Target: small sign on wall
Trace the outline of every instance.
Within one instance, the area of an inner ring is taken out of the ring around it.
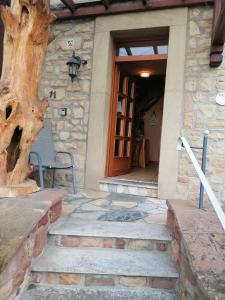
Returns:
[[[154,111],[150,118],[150,122],[151,126],[156,126],[157,124],[157,119],[156,114]]]
[[[64,50],[74,49],[75,45],[75,39],[71,37],[65,37],[67,38],[62,38],[58,40],[58,43],[61,49]]]
[[[69,49],[73,49],[74,47],[74,39],[70,39],[72,38],[66,40],[66,47]]]

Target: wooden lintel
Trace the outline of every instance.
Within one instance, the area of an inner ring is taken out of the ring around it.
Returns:
[[[225,2],[221,0],[215,0],[214,7],[214,17],[212,33],[211,47],[210,56],[210,66],[213,67],[217,67],[222,63],[223,57],[223,52],[225,40]]]
[[[75,5],[73,1],[74,0],[60,0],[70,11],[72,14],[75,10]]]
[[[0,5],[2,5],[7,6],[5,5],[10,6],[11,2],[10,0],[0,0]]]
[[[110,4],[110,1],[108,0],[102,0],[103,6],[104,4],[105,9],[108,9]]]
[[[167,54],[153,54],[151,55],[146,55],[130,56],[116,56],[115,58],[115,62],[121,62],[142,61],[146,61],[167,60]]]
[[[153,1],[148,1],[144,6],[142,1],[134,2],[126,1],[128,2],[120,2],[113,3],[113,1],[107,10],[103,5],[98,4],[90,6],[81,6],[76,9],[72,14],[65,10],[58,11],[54,12],[58,19],[71,19],[79,17],[90,16],[94,16],[110,14],[114,14],[132,12],[138,12],[150,10],[164,9],[189,6],[206,5],[206,4],[213,5],[214,1],[215,0],[160,0]]]

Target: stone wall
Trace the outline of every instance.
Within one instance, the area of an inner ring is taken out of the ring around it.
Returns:
[[[202,146],[203,131],[207,129],[210,131],[208,144],[207,165],[207,175],[210,183],[218,198],[221,202],[225,203],[225,110],[225,106],[221,106],[216,103],[215,99],[218,92],[225,91],[225,59],[221,67],[213,69],[209,67],[209,55],[211,39],[211,33],[213,13],[213,8],[201,7],[189,9],[185,71],[184,106],[183,128],[182,133],[189,141],[192,146]],[[199,182],[196,177],[194,170],[184,151],[180,154],[179,167],[179,173],[177,190],[180,197],[197,202],[199,195]],[[196,154],[201,162],[201,151],[196,151]]]
[[[176,287],[176,292],[179,300],[185,300],[194,299],[203,300],[224,300],[224,274],[225,270],[224,261],[224,246],[225,244],[224,231],[218,218],[214,210],[211,206],[206,204],[204,211],[195,207],[188,201],[170,200],[166,202],[168,207],[167,221],[167,225],[172,237],[172,241],[171,250],[172,258],[176,266],[179,273],[179,278]]]
[[[34,259],[41,254],[45,245],[49,226],[58,219],[61,214],[62,206],[62,201],[66,194],[65,192],[49,191],[43,191],[23,197],[0,199],[0,206],[1,210],[0,217],[1,236],[0,251],[0,300],[21,299],[20,296],[23,290],[30,281],[30,269],[33,258]]]
[[[54,39],[49,45],[40,89],[41,97],[49,97],[49,108],[46,117],[51,119],[53,132],[54,144],[56,150],[70,151],[73,153],[77,169],[77,179],[79,188],[83,188],[84,184],[84,180],[86,153],[90,92],[91,75],[93,46],[94,28],[94,19],[86,19],[71,21],[60,21],[55,23],[52,27],[52,32]],[[68,74],[67,63],[68,59],[72,56],[73,50],[75,50],[75,54],[87,60],[87,64],[80,67],[78,76],[72,83]],[[71,171],[58,171],[56,177],[56,185],[71,186]],[[67,108],[67,116],[61,116],[60,111],[61,108]],[[66,158],[60,157],[61,162],[66,162]],[[48,179],[51,179],[51,174],[47,174]]]
[[[93,46],[95,23],[94,19],[84,18],[70,21],[62,21],[54,23],[52,31],[57,38],[49,45],[40,92],[42,96],[48,96],[50,105],[47,116],[52,120],[55,148],[59,150],[68,150],[73,152],[77,167],[79,188],[83,188],[86,160],[87,136],[89,112]],[[215,95],[225,89],[225,60],[219,68],[213,69],[209,67],[209,57],[213,11],[212,7],[189,8],[185,70],[184,103],[183,108],[182,129],[181,133],[189,140],[192,146],[201,146],[204,129],[210,130],[207,160],[207,174],[210,182],[220,201],[225,202],[225,157],[224,153],[225,145],[225,107],[215,103]],[[193,201],[197,201],[199,193],[199,183],[193,168],[184,151],[180,153],[179,166],[179,173],[177,187],[178,197]],[[72,52],[73,48],[82,58],[87,59],[88,64],[81,67],[77,78],[72,84],[68,74],[66,63]],[[70,185],[71,179],[69,172],[59,171],[57,177],[57,184],[66,186]],[[60,116],[59,108],[67,108],[67,117]],[[201,160],[201,150],[196,153]]]

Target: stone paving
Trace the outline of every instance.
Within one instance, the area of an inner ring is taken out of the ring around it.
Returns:
[[[89,190],[87,191],[81,192],[75,195],[70,194],[63,200],[63,215],[71,215],[79,220],[92,221],[102,221],[125,222],[148,223],[159,223],[163,224],[166,223],[167,209],[166,201],[154,198],[139,196],[128,195],[124,194],[111,193]]]

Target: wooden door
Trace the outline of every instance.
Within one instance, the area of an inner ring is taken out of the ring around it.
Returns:
[[[132,136],[133,114],[134,109],[135,93],[135,80],[130,76],[121,73],[118,63],[115,70],[115,77],[112,95],[112,100],[110,124],[109,141],[109,155],[108,172],[107,176],[115,176],[124,174],[128,173],[131,167],[131,158]]]

